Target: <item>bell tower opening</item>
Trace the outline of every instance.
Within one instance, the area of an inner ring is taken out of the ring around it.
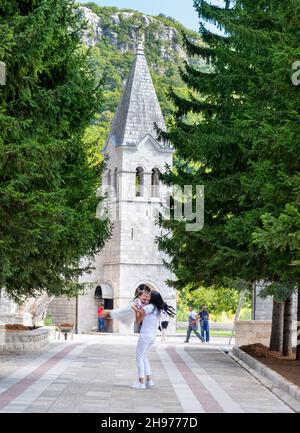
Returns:
[[[136,170],[136,197],[143,197],[144,193],[144,170],[142,167],[138,167]]]

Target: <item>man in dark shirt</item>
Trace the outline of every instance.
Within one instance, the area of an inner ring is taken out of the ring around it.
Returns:
[[[201,335],[203,339],[205,339],[206,342],[209,342],[210,337],[209,336],[209,313],[206,305],[203,305],[202,309],[199,313],[201,328]]]

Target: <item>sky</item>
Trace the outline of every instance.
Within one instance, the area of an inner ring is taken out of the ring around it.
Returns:
[[[93,1],[101,6],[115,6],[119,8],[127,8],[132,9],[151,15],[158,15],[159,13],[163,13],[174,18],[183,24],[187,28],[197,31],[199,30],[199,19],[196,11],[193,6],[193,0],[78,0],[82,3],[85,3],[89,1]],[[211,4],[218,4],[222,3],[222,0],[211,0]],[[215,30],[213,26],[209,25],[207,27],[211,30]]]

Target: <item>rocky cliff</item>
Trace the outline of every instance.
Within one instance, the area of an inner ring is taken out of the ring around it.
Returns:
[[[179,67],[184,61],[195,62],[202,66],[201,60],[188,59],[183,46],[182,37],[182,32],[186,33],[190,38],[201,44],[200,35],[185,28],[178,22],[169,17],[162,15],[154,17],[130,10],[121,10],[110,7],[101,7],[93,3],[86,3],[80,7],[78,11],[88,26],[83,34],[83,44],[90,48],[93,65],[98,74],[105,77],[105,88],[103,108],[97,120],[88,133],[88,140],[96,140],[99,136],[100,146],[104,144],[107,135],[134,57],[134,53],[139,33],[145,35],[145,53],[164,116],[167,118],[172,112],[173,107],[168,97],[168,90],[170,86],[179,92],[186,91],[180,76]]]
[[[139,29],[143,29],[146,35],[146,40],[149,46],[158,45],[159,47],[161,58],[166,61],[170,61],[177,57],[184,60],[188,60],[182,45],[180,31],[182,30],[197,38],[197,34],[186,29],[175,21],[172,23],[171,19],[163,16],[154,17],[133,11],[132,12],[120,11],[109,14],[109,12],[115,9],[95,6],[92,6],[98,13],[93,12],[90,8],[83,6],[79,8],[81,15],[88,24],[88,30],[84,35],[84,42],[88,47],[93,47],[105,39],[112,45],[123,53],[133,50]],[[166,24],[169,20],[170,24]]]

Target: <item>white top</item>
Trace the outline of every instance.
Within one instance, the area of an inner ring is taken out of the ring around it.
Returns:
[[[197,314],[194,310],[190,312],[189,315],[190,316],[192,320],[196,320]]]
[[[145,306],[145,302],[144,304],[139,298],[136,298],[133,302],[133,303],[136,307],[137,308],[141,310],[143,310],[141,309]]]
[[[163,309],[161,312],[161,322],[168,322],[169,320],[169,316]]]
[[[160,315],[157,309],[154,305],[150,304],[142,308],[145,312],[145,316],[143,320],[140,332],[142,334],[148,334],[155,336],[157,335],[158,321]]]

